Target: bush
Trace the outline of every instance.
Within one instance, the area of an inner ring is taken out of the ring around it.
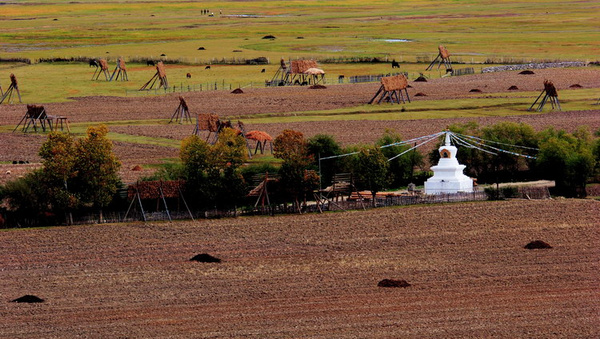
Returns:
[[[517,187],[513,186],[507,186],[502,188],[501,189],[501,193],[504,198],[515,198],[519,196],[519,191]]]

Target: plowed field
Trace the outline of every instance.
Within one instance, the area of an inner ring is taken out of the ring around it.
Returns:
[[[553,200],[464,203],[301,216],[257,217],[190,222],[107,225],[0,231],[0,272],[2,287],[0,294],[0,337],[5,338],[135,338],[148,337],[191,338],[239,337],[262,338],[405,338],[458,337],[551,338],[600,337],[598,326],[600,241],[600,202],[587,200]],[[382,279],[403,279],[412,285],[406,288],[385,288],[376,286]],[[39,304],[18,304],[9,301],[30,293],[46,300]],[[201,252],[223,259],[221,263],[199,263],[188,260]],[[544,240],[554,248],[532,251],[522,248],[532,240]]]

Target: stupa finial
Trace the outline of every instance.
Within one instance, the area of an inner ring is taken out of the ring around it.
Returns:
[[[449,146],[451,145],[450,140],[450,131],[446,131],[445,136],[445,146]]]

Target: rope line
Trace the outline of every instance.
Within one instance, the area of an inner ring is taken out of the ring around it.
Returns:
[[[436,139],[436,137],[433,137],[429,139],[404,151],[389,159],[388,158],[388,162],[393,160],[416,148],[421,146],[431,141]]]
[[[452,134],[455,134],[451,132],[450,131],[451,138],[452,136],[456,138],[457,138],[463,142],[468,143],[476,143],[476,145],[470,144],[472,145],[479,150],[487,152],[492,154],[497,155],[496,153],[490,152],[480,147],[486,147],[495,151],[500,152],[501,152],[513,155],[530,159],[537,159],[537,157],[531,156],[510,151],[495,147],[494,146],[486,145],[484,143],[476,141],[470,141],[472,140],[467,141],[459,138],[458,136]]]
[[[453,134],[472,139],[479,140],[479,141],[492,143],[506,146],[510,146],[520,148],[534,150],[538,151],[540,149],[538,148],[530,147],[517,145],[504,143],[495,141],[487,140],[473,136],[465,135],[460,133],[450,132]]]

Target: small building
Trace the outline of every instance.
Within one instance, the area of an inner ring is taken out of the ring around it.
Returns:
[[[463,192],[473,192],[473,179],[463,174],[463,172],[466,166],[459,164],[456,156],[457,152],[457,148],[450,143],[450,133],[447,131],[445,138],[445,143],[439,148],[440,158],[438,165],[430,167],[435,174],[425,182],[425,194],[445,194]]]

